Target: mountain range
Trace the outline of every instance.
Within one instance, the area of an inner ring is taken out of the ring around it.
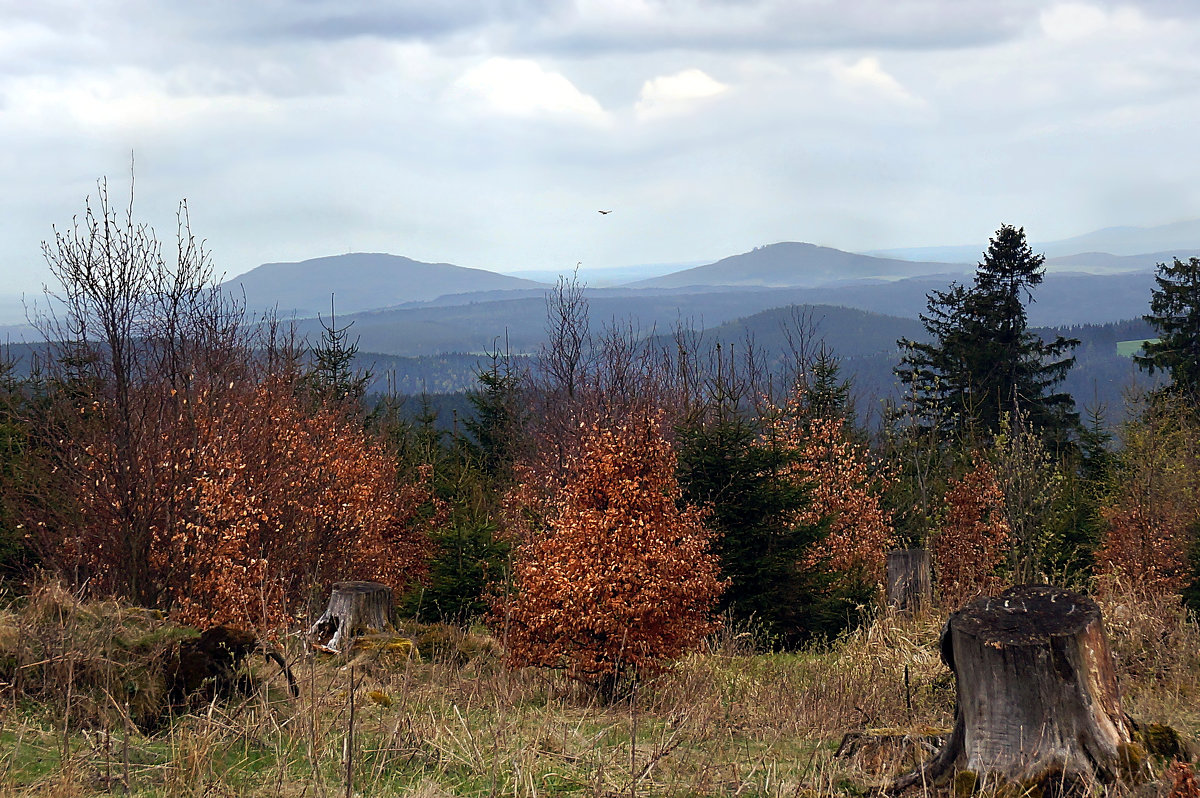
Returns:
[[[652,287],[671,288],[705,285],[779,287],[814,287],[866,280],[889,280],[901,277],[950,271],[945,263],[919,262],[857,254],[807,243],[783,242],[756,248],[749,252],[731,256],[710,264],[698,266],[666,275],[629,283],[630,288]],[[963,266],[954,272],[966,272]]]
[[[435,299],[443,295],[479,290],[484,291],[542,287],[541,283],[479,269],[462,267],[446,263],[425,263],[401,256],[379,253],[351,253],[296,262],[268,263],[225,281],[225,286],[235,293],[244,293],[247,305],[252,309],[275,307],[282,315],[311,316],[328,313],[331,296],[335,298],[338,313],[353,312]]]
[[[1034,241],[1030,244],[1034,251],[1051,259],[1083,253],[1102,253],[1119,256],[1130,256],[1156,252],[1170,252],[1172,256],[1200,250],[1200,218],[1151,227],[1115,226],[1064,239],[1048,241]],[[866,254],[918,261],[929,261],[953,263],[977,263],[987,246],[971,245],[920,247],[876,250]]]
[[[657,266],[626,270],[622,276],[641,277],[622,284],[588,288],[586,295],[594,328],[613,323],[631,325],[642,336],[662,335],[681,324],[712,340],[741,340],[756,335],[773,358],[781,355],[778,328],[796,308],[817,322],[816,332],[843,361],[863,391],[882,397],[895,389],[890,370],[899,357],[896,337],[920,338],[929,294],[970,279],[983,248],[933,248],[860,254],[802,242],[779,242],[701,265]],[[483,354],[503,347],[518,355],[536,353],[546,337],[546,305],[555,274],[526,273],[541,280],[380,253],[353,253],[295,262],[265,264],[226,281],[225,288],[244,301],[253,314],[273,307],[281,317],[294,319],[299,335],[317,341],[333,304],[339,326],[351,325],[365,363],[399,390],[460,390],[472,382]],[[1112,228],[1034,249],[1048,252],[1047,273],[1027,309],[1030,324],[1065,331],[1088,329],[1091,343],[1069,380],[1072,390],[1119,402],[1120,386],[1139,377],[1116,351],[1117,336],[1148,337],[1152,332],[1139,318],[1147,312],[1155,264],[1200,254],[1200,221],[1158,228]],[[0,341],[38,338],[25,326],[0,327]],[[1097,332],[1079,325],[1106,325]]]

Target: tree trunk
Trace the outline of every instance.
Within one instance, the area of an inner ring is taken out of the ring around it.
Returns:
[[[967,792],[985,784],[1014,786],[1057,794],[1088,788],[1098,782],[1107,783],[1142,769],[1145,750],[1131,740],[1131,727],[1121,707],[1112,658],[1107,645],[1099,608],[1092,600],[1065,590],[1044,586],[1020,586],[995,597],[980,598],[950,616],[941,635],[941,657],[956,675],[958,693],[954,730],[938,754],[919,769],[894,781],[888,791],[896,793],[919,784],[941,784],[953,778],[957,792]]]
[[[394,614],[392,590],[385,585],[371,582],[352,581],[335,583],[327,608],[309,632],[310,636],[335,632],[327,644],[317,646],[338,654],[349,649],[358,634],[382,631],[394,625]]]
[[[887,553],[887,597],[889,606],[900,612],[918,612],[931,606],[932,600],[932,587],[929,552],[924,549],[917,548],[891,551]]]

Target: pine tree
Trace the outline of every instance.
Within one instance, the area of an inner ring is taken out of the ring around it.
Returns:
[[[368,371],[356,369],[354,364],[359,350],[358,339],[349,340],[349,331],[353,324],[337,327],[332,295],[330,322],[319,319],[322,328],[321,341],[312,348],[313,361],[311,376],[314,391],[320,399],[339,402],[343,401],[360,402],[373,375]]]
[[[0,574],[17,569],[28,553],[17,511],[17,497],[24,479],[24,471],[30,467],[29,444],[30,430],[25,415],[27,411],[26,387],[15,377],[16,365],[7,348],[0,348]]]
[[[1158,340],[1145,343],[1143,350],[1145,354],[1135,357],[1136,364],[1152,373],[1158,369],[1169,374],[1175,388],[1186,396],[1195,397],[1200,395],[1200,258],[1194,257],[1185,262],[1176,257],[1172,265],[1158,264],[1156,278],[1157,288],[1152,290],[1151,313],[1142,318],[1155,327],[1159,334]]]
[[[826,532],[820,524],[795,520],[810,506],[808,487],[786,476],[792,453],[762,440],[761,425],[755,420],[728,410],[682,425],[677,432],[679,449],[679,477],[684,503],[710,508],[707,524],[717,533],[715,547],[721,567],[721,576],[729,582],[720,607],[742,622],[753,619],[785,644],[795,643],[809,634],[828,630],[813,628],[812,605],[825,587],[817,575],[802,566],[805,556]]]
[[[514,456],[515,440],[527,415],[520,404],[519,388],[521,376],[514,366],[510,357],[497,352],[492,355],[491,367],[477,375],[479,387],[467,396],[475,412],[473,417],[464,420],[464,426],[471,439],[465,443],[479,462],[481,469],[489,478],[504,480],[509,478]]]
[[[978,431],[995,434],[1005,413],[1021,412],[1051,437],[1065,438],[1079,423],[1070,395],[1054,390],[1074,364],[1073,349],[1080,341],[1059,336],[1048,342],[1028,330],[1025,302],[1032,301],[1032,290],[1043,281],[1044,256],[1034,254],[1026,242],[1024,230],[1003,224],[992,239],[970,287],[954,284],[946,291],[933,291],[929,296],[928,313],[920,316],[931,340],[927,343],[901,339],[897,343],[906,351],[895,372],[911,392],[914,412],[922,424],[948,432]]]
[[[822,341],[810,364],[806,390],[804,394],[809,415],[816,418],[831,419],[837,418],[844,419],[853,427],[854,408],[851,399],[851,381],[842,378],[840,360]]]

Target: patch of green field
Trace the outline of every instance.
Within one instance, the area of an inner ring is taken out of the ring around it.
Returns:
[[[1131,358],[1136,355],[1141,353],[1143,347],[1146,343],[1159,340],[1156,337],[1149,339],[1137,339],[1117,342],[1117,354],[1122,357],[1126,357]]]

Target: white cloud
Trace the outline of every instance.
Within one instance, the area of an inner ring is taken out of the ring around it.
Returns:
[[[1108,18],[1104,10],[1090,5],[1079,3],[1065,3],[1049,8],[1042,12],[1039,19],[1043,32],[1052,39],[1065,40],[1086,38],[1104,28]]]
[[[245,115],[266,112],[272,107],[269,101],[246,95],[218,94],[179,94],[169,91],[164,80],[134,69],[122,68],[110,74],[65,80],[43,76],[15,79],[3,87],[4,109],[9,123],[33,130],[60,129],[64,124],[81,131],[113,133],[124,136],[174,130],[199,122],[208,123],[225,115]]]
[[[661,76],[648,80],[643,84],[635,109],[640,119],[676,113],[687,110],[697,102],[722,94],[729,90],[728,86],[718,81],[699,69],[691,68],[674,74]]]
[[[919,105],[923,102],[911,93],[895,78],[884,70],[878,58],[872,57],[864,57],[851,64],[835,61],[831,66],[831,72],[837,84],[854,95],[864,95],[870,99],[884,99],[905,105]]]
[[[589,122],[602,122],[607,117],[604,109],[596,99],[580,90],[562,74],[547,70],[533,60],[494,57],[467,71],[455,83],[451,95],[467,96],[481,101],[489,108],[502,114],[522,117],[551,116],[576,119]]]
[[[1040,15],[1039,20],[1043,33],[1050,39],[1065,42],[1082,40],[1101,35],[1127,36],[1139,33],[1147,28],[1149,22],[1138,9],[1131,7],[1120,7],[1110,11],[1085,3],[1069,2],[1056,5],[1043,11]]]

